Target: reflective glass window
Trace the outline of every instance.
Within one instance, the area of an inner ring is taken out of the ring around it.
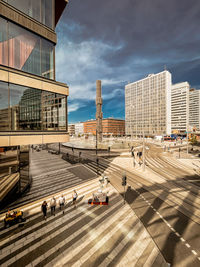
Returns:
[[[30,131],[35,130],[42,130],[46,131],[55,130],[66,130],[66,96],[63,95],[36,89],[13,84],[9,84],[10,92],[10,120],[11,130],[16,131],[21,131],[26,130]]]
[[[11,108],[16,116],[12,116],[12,130],[41,130],[41,90],[30,88],[12,84],[10,84],[10,100]]]
[[[31,33],[24,29],[12,23],[9,23],[9,66],[20,70],[26,71],[33,74],[40,75],[41,72],[40,67],[41,67],[40,62],[40,37],[36,35]]]
[[[54,19],[53,5],[53,1],[49,0],[42,0],[41,3],[41,22],[47,26],[51,28],[54,28],[53,21],[54,21],[53,17]],[[52,15],[52,16],[50,15],[51,13]]]
[[[8,66],[8,38],[7,33],[8,35],[7,26],[7,21],[1,18],[0,19],[0,64]]]
[[[54,0],[7,0],[4,2],[6,2],[24,13],[38,21],[42,23],[50,28],[54,29],[53,21],[54,13],[53,6]]]
[[[4,131],[9,130],[9,112],[10,114],[9,105],[9,100],[8,96],[9,96],[8,88],[8,84],[3,82],[0,82],[0,131]]]
[[[8,22],[4,19],[0,18],[0,64],[8,66],[14,68],[37,75],[45,77],[50,79],[54,79],[54,44],[50,42],[35,34],[34,34],[23,28],[10,22]]]
[[[54,75],[54,71],[53,70],[54,66],[53,61],[54,58],[53,53],[53,45],[51,43],[44,39],[42,39],[41,42],[41,62],[42,76],[51,79],[53,79]]]
[[[18,154],[19,148],[17,147],[0,147],[0,178],[6,176],[11,173],[16,173],[18,170],[19,163],[18,160]],[[11,190],[12,188],[12,184],[10,188]],[[2,185],[3,187],[3,184]]]

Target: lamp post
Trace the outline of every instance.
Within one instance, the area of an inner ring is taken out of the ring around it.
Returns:
[[[127,181],[126,173],[124,173],[122,177],[122,186],[124,186],[124,205],[125,203],[125,192],[126,194],[125,188],[127,183],[126,179]]]
[[[144,132],[144,127],[143,129],[143,171],[145,171],[145,145]]]
[[[188,130],[187,128],[187,133],[186,137],[187,143],[187,156],[188,154],[188,150],[189,152],[188,145]]]
[[[97,151],[98,143],[97,132],[97,128],[96,131],[96,157],[97,155]]]

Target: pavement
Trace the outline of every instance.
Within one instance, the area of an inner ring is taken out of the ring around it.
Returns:
[[[130,206],[134,211],[154,240],[165,258],[172,266],[194,266],[200,266],[200,249],[199,245],[200,235],[200,217],[199,206],[200,202],[198,181],[200,176],[197,177],[193,167],[195,162],[198,164],[198,161],[194,157],[184,159],[185,167],[183,164],[183,159],[177,159],[177,154],[171,155],[164,151],[163,156],[169,164],[168,169],[159,158],[148,158],[148,164],[152,164],[160,170],[160,174],[151,170],[151,166],[147,166],[144,172],[139,165],[133,166],[133,158],[123,153],[121,157],[116,158],[111,162],[127,170],[127,179],[129,187],[126,193],[126,199]],[[123,189],[121,185],[121,178],[113,175],[110,179],[115,188],[123,195]],[[169,175],[174,171],[174,177]],[[177,178],[175,171],[177,167]],[[165,176],[160,175],[165,173]],[[185,177],[183,174],[185,171]]]
[[[0,231],[0,266],[11,266],[15,267],[28,266],[118,266],[168,266],[158,248],[145,228],[128,204],[124,204],[123,198],[110,183],[101,190],[108,193],[110,201],[108,206],[91,206],[86,203],[93,193],[100,189],[99,178],[78,185],[73,188],[77,190],[78,198],[77,208],[74,208],[71,202],[72,189],[67,189],[63,193],[67,200],[64,215],[57,208],[55,217],[48,213],[46,222],[42,217],[40,209],[41,201],[37,201],[24,207],[24,211],[26,214],[26,222]],[[54,194],[57,199],[60,194]],[[48,204],[51,198],[46,198]]]
[[[147,167],[144,173],[139,165],[133,166],[133,159],[124,155],[116,158],[111,162],[122,168],[139,175],[148,181],[147,186],[143,186],[141,181],[130,180],[128,184],[132,187],[126,191],[126,202],[124,205],[121,178],[110,175],[112,184],[105,185],[103,189],[109,194],[110,202],[108,206],[89,206],[86,202],[100,187],[99,178],[92,178],[88,180],[84,178],[88,174],[76,176],[80,171],[72,166],[63,166],[59,156],[45,154],[48,160],[44,162],[39,156],[41,152],[38,153],[38,159],[35,159],[34,174],[38,181],[47,179],[49,174],[52,180],[58,175],[56,168],[63,172],[63,177],[67,177],[67,171],[76,170],[72,179],[79,179],[76,184],[62,191],[67,200],[64,216],[57,208],[55,217],[48,214],[46,222],[42,217],[40,207],[44,198],[35,201],[22,207],[27,218],[24,224],[14,226],[0,231],[0,266],[103,266],[153,266],[157,267],[168,266],[166,260],[174,266],[200,266],[200,253],[199,248],[200,226],[179,210],[184,208],[184,200],[189,201],[189,195],[175,203],[170,190],[164,190],[153,185],[159,182],[162,186],[166,184],[162,177],[151,172]],[[72,206],[71,199],[74,188],[78,191],[79,201],[76,209]],[[45,200],[49,203],[51,196],[45,196]],[[33,195],[39,190],[39,186],[34,189]],[[58,199],[61,192],[53,194]],[[44,174],[38,171],[43,168]],[[56,158],[56,164],[51,164]],[[40,169],[35,165],[40,164]],[[116,167],[115,173],[119,172]],[[176,188],[171,188],[175,192]],[[182,194],[183,190],[178,190]]]

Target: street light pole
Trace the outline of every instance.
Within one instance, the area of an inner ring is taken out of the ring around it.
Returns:
[[[186,136],[187,142],[187,156],[188,154],[188,129],[187,132],[187,138]]]
[[[144,132],[144,128],[143,130],[143,171],[145,171],[145,145]]]
[[[97,135],[97,128],[96,131],[96,157],[97,155],[97,148],[98,144]]]

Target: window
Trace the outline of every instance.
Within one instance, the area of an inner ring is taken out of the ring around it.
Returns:
[[[14,68],[37,75],[52,79],[54,78],[54,55],[53,57],[54,49],[54,44],[46,40],[41,37],[26,30],[19,26],[0,18],[0,64]]]
[[[54,93],[40,90],[32,88],[21,86],[13,84],[9,84],[1,82],[0,85],[0,131],[6,131],[10,130],[15,131],[22,131],[26,130],[30,131],[51,130],[66,130],[66,96],[64,95]],[[51,103],[46,104],[45,98],[50,95],[52,99]],[[10,94],[10,98],[8,97]]]

